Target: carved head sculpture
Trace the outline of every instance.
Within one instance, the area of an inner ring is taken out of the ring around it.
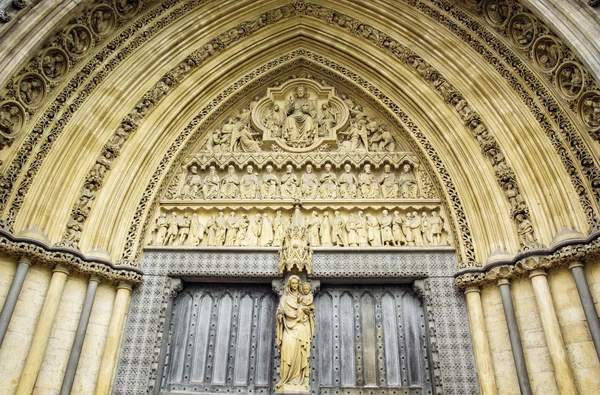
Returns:
[[[331,166],[330,164],[326,164],[324,167],[326,172],[330,172],[331,170]]]
[[[235,211],[231,211],[233,212],[230,212],[230,217],[235,217],[235,213],[236,215]]]
[[[303,98],[308,98],[308,93],[305,86],[303,85],[299,85],[295,90],[295,96],[300,99]]]
[[[340,213],[337,209],[334,213],[334,214],[336,217],[340,215]]]
[[[248,174],[252,174],[253,172],[253,167],[252,165],[248,165],[246,169]]]
[[[229,174],[233,174],[235,171],[235,169],[233,165],[229,165],[228,168],[228,172]]]
[[[432,217],[436,217],[437,216],[437,212],[435,211],[433,211],[431,215]]]
[[[394,216],[399,216],[399,211],[394,211]]]
[[[306,172],[308,173],[312,173],[312,165],[308,164],[306,166]]]
[[[224,214],[221,210],[218,214],[219,217],[223,217],[224,215]]]
[[[287,288],[286,293],[290,293],[295,294],[298,292],[300,282],[300,278],[296,275],[291,275],[293,276],[290,276],[287,282]]]
[[[426,212],[422,212],[422,217],[427,217],[427,213]]]
[[[413,211],[412,216],[414,217],[418,216],[418,212],[417,211]]]
[[[408,164],[404,164],[403,168],[403,172],[405,173],[409,173],[411,170],[411,166]]]
[[[329,217],[329,212],[327,211],[324,212],[324,217]]]
[[[276,215],[278,218],[281,217],[282,213],[281,214],[281,210],[277,210],[276,213]]]
[[[385,217],[386,216],[388,215],[388,210],[383,210],[382,213]]]
[[[267,164],[266,169],[268,173],[272,173],[273,170],[273,166],[269,165],[268,166]]]
[[[286,165],[286,170],[288,174],[291,174],[293,170],[293,166],[291,165]]]
[[[388,164],[387,163],[384,167],[384,172],[386,173],[390,173],[391,171],[391,166]]]
[[[317,218],[318,216],[318,212],[317,211],[313,211],[312,214],[313,217]]]
[[[209,169],[211,175],[214,175],[216,171],[216,168],[214,166],[210,166]]]
[[[345,164],[344,167],[344,169],[346,173],[350,173],[351,169],[351,165],[349,164]]]
[[[302,294],[307,295],[311,292],[311,283],[309,282],[304,282],[306,283],[302,283],[301,288]]]
[[[365,164],[364,167],[364,172],[368,174],[371,172],[371,168],[370,164]]]

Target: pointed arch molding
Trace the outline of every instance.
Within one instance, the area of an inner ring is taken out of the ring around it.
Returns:
[[[440,195],[446,197],[443,201],[444,208],[448,213],[452,212],[453,232],[458,255],[464,260],[459,263],[460,268],[476,264],[473,240],[464,209],[453,181],[442,160],[425,135],[395,103],[387,97],[375,86],[346,68],[319,55],[306,50],[300,49],[273,60],[244,76],[204,107],[184,129],[167,151],[153,175],[141,198],[128,232],[123,254],[120,262],[124,264],[140,261],[143,244],[143,237],[152,218],[151,214],[157,209],[159,202],[184,159],[190,155],[190,150],[207,130],[206,125],[210,125],[233,105],[250,92],[273,79],[273,75],[302,66],[325,74],[332,80],[336,80],[355,92],[364,94],[361,98],[383,113],[393,114],[394,118],[387,119],[399,130],[406,131],[411,135],[404,137],[413,144],[414,151],[419,153],[424,163],[432,163],[435,170],[428,168],[430,175],[435,171],[437,182],[443,186]]]
[[[534,115],[554,147],[570,177],[591,228],[596,228],[600,178],[597,165],[577,127],[579,120],[561,106],[575,108],[578,102],[571,98],[567,105],[557,100],[546,84],[523,59],[529,55],[525,49],[516,54],[504,42],[464,11],[444,1],[408,1],[404,1],[444,26],[471,46],[504,77]],[[128,26],[123,17],[116,22],[126,26],[121,34],[104,44],[99,37],[92,44],[101,48],[95,55],[69,82],[41,116],[31,106],[27,108],[31,120],[40,117],[3,176],[0,194],[0,208],[4,210],[3,220],[9,227],[13,225],[32,182],[54,142],[70,119],[90,94],[110,72],[146,41],[158,34],[160,30],[194,8],[200,7],[205,1],[171,1],[151,10]],[[240,25],[241,34],[232,41],[241,40],[264,27],[298,15],[311,17],[344,30],[384,50],[411,68],[434,88],[465,122],[496,172],[498,183],[504,191],[510,183],[519,194],[520,188],[515,173],[504,159],[502,150],[484,121],[457,90],[438,72],[422,58],[380,30],[336,10],[311,3],[299,2],[274,9]],[[222,34],[210,41],[210,47],[206,46],[190,55],[187,64],[183,63],[162,78],[166,88],[165,94],[190,71],[230,44]],[[138,208],[131,226],[123,258],[128,261],[138,257],[141,246],[133,240],[141,236],[139,223],[147,212]],[[452,202],[454,218],[462,238],[463,258],[471,263],[475,261],[470,233],[464,217]],[[525,220],[529,221],[530,210],[526,205],[522,205],[511,213],[517,229],[520,223],[517,214],[522,213]],[[139,111],[135,108],[124,121],[134,133],[137,126],[135,117],[139,117]],[[597,88],[588,72],[584,75],[586,95]],[[13,78],[12,85],[36,67],[35,61]],[[529,12],[518,5],[511,2],[509,11],[514,14]],[[146,208],[152,196],[147,189],[139,206]],[[539,32],[552,33],[531,15]],[[437,168],[449,196],[454,197],[445,182],[445,175]],[[54,82],[48,85],[48,94],[54,88],[56,92],[62,85]],[[506,20],[504,26],[496,27],[499,33],[509,34]],[[474,11],[485,17],[486,2]],[[18,94],[17,90],[9,88],[6,98]],[[154,176],[148,188],[155,188],[158,181]],[[46,46],[60,46],[61,40],[57,39]],[[564,59],[578,61],[569,51]],[[145,99],[162,92],[147,92]],[[72,69],[77,67],[77,59],[72,59]],[[90,170],[86,182],[94,177]],[[81,88],[76,96],[72,96],[76,88]],[[23,170],[28,163],[28,168],[21,180]],[[88,80],[86,76],[95,72],[94,76]],[[74,21],[81,23],[82,16]],[[34,149],[42,141],[40,149]],[[37,63],[44,60],[38,56]],[[103,175],[97,182],[101,185]],[[84,186],[80,193],[86,194]],[[426,152],[433,154],[423,145]],[[29,157],[36,151],[34,158]],[[473,38],[473,32],[479,40]]]

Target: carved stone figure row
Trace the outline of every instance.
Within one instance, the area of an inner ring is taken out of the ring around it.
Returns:
[[[357,176],[352,172],[352,167],[348,163],[344,167],[344,172],[338,177],[331,169],[331,164],[324,165],[324,171],[318,177],[313,171],[312,165],[308,164],[302,177],[297,176],[292,165],[286,165],[286,173],[279,178],[273,171],[273,167],[269,164],[265,168],[266,172],[259,177],[251,164],[246,167],[246,174],[240,177],[236,174],[234,166],[230,165],[226,175],[222,178],[218,175],[214,166],[209,166],[209,174],[203,177],[198,173],[198,166],[191,166],[179,196],[184,199],[293,199],[297,198],[316,199],[395,198],[416,198],[420,196],[417,179],[410,164],[403,165],[399,175],[394,174],[390,165],[385,165],[383,174],[377,176],[371,172],[371,168],[369,164],[364,165],[362,172]]]
[[[350,214],[346,219],[336,210],[331,217],[329,212],[325,211],[321,217],[316,210],[304,223],[308,237],[308,244],[312,247],[330,246],[347,247],[415,246],[436,246],[448,244],[447,237],[442,238],[443,233],[447,232],[444,219],[434,210],[429,217],[426,211],[419,214],[416,210],[402,218],[399,211],[394,211],[392,215],[388,210],[383,210],[381,218],[362,211]],[[162,213],[156,220],[150,244],[161,246],[260,247],[281,246],[292,224],[292,217],[285,217],[279,209],[273,219],[266,213],[253,215],[243,214],[239,216],[233,210],[227,218],[222,211],[212,216],[203,224],[196,214],[179,217],[174,212],[168,217]]]

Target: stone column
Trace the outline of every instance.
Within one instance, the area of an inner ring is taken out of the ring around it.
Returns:
[[[19,260],[16,272],[12,282],[0,315],[0,347],[1,347],[14,311],[15,307],[27,273],[31,263],[30,258],[23,256]]]
[[[583,308],[591,335],[597,354],[600,360],[600,322],[593,300],[586,277],[583,263],[577,261],[570,263],[569,268],[571,271],[575,281],[578,292]]]
[[[60,395],[70,395],[74,380],[88,324],[96,293],[97,288],[99,284],[99,277],[96,275],[92,275],[88,283],[88,286],[76,332],[75,336],[69,357],[60,392]]]
[[[555,378],[561,395],[577,395],[577,392],[572,374],[568,362],[566,351],[561,333],[559,324],[552,298],[546,272],[540,269],[537,269],[530,272],[529,276],[531,280],[538,309],[542,325],[554,370]]]
[[[497,391],[493,368],[493,364],[486,333],[484,321],[483,310],[479,287],[471,286],[465,289],[466,302],[473,344],[476,365],[480,388],[482,395],[496,395]]]
[[[129,307],[132,289],[131,285],[127,283],[121,282],[118,286],[106,340],[98,376],[98,380],[96,386],[95,395],[108,395],[111,388],[114,374],[117,364],[117,360],[124,327]]]
[[[34,389],[35,384],[51,332],[54,321],[69,272],[68,266],[60,264],[54,268],[53,273],[33,337],[29,352],[25,363],[16,393],[18,395],[31,395]]]
[[[522,395],[532,395],[532,391],[526,366],[525,359],[518,327],[513,303],[511,295],[510,285],[508,279],[499,279],[498,284],[500,290],[510,341],[519,383],[520,390]]]

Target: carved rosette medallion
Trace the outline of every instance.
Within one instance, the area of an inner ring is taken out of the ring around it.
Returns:
[[[92,42],[92,35],[88,28],[82,25],[75,25],[70,27],[65,31],[64,40],[64,46],[72,57],[81,57],[88,51],[91,46]]]
[[[561,43],[554,36],[540,36],[533,46],[533,57],[537,65],[545,71],[550,72],[556,68],[562,56]]]
[[[11,144],[13,140],[17,137],[25,122],[25,111],[22,105],[15,101],[6,101],[0,104],[0,150],[6,146]]]
[[[41,102],[46,93],[46,84],[42,77],[35,73],[29,73],[22,76],[19,81],[17,86],[18,90],[18,96],[23,104],[29,107],[37,107]]]
[[[104,36],[109,34],[114,29],[116,18],[114,11],[106,5],[99,5],[92,10],[90,14],[89,20],[89,24],[94,34],[100,36]]]
[[[534,19],[530,15],[523,13],[519,13],[512,17],[509,24],[509,34],[516,45],[522,48],[528,48],[533,42],[537,35],[537,30]]]
[[[324,87],[314,80],[306,79],[294,79],[283,84],[279,87],[269,88],[266,97],[257,102],[252,110],[252,121],[254,126],[262,132],[263,142],[267,146],[274,143],[286,151],[293,152],[306,152],[313,151],[325,143],[337,148],[337,132],[345,127],[349,118],[349,108],[336,96],[334,87]]]
[[[508,0],[487,0],[483,6],[484,14],[487,20],[493,25],[499,27],[505,24],[509,18],[511,11],[510,5]]]
[[[579,101],[578,108],[579,113],[581,118],[588,129],[597,133],[600,132],[600,92],[597,91],[587,92],[587,93],[583,95]]]
[[[52,47],[46,50],[41,56],[41,67],[43,75],[49,80],[54,81],[62,79],[67,72],[69,67],[67,54],[61,49]]]
[[[584,73],[580,65],[573,62],[565,62],[558,67],[556,74],[556,84],[561,94],[567,99],[575,99],[579,97],[583,90],[585,83]]]

